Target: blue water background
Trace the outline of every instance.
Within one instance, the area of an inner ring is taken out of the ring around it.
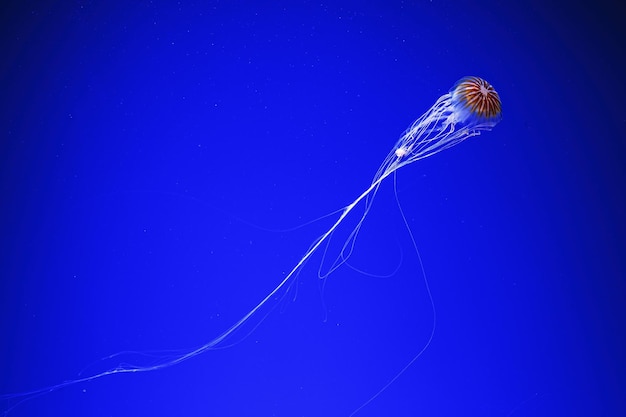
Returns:
[[[619,11],[601,1],[586,5],[542,1],[428,2],[73,2],[3,2],[1,82],[0,354],[0,394],[19,393],[102,372],[124,363],[147,365],[164,359],[132,354],[99,360],[117,352],[185,351],[208,342],[238,320],[277,285],[334,218],[307,223],[347,205],[363,191],[403,130],[464,75],[479,75],[492,83],[502,97],[504,118],[494,130],[397,172],[397,194],[421,254],[437,314],[434,340],[422,356],[357,416],[626,416],[626,323],[625,96],[623,54],[626,44]],[[350,261],[323,281],[319,280],[321,253],[311,259],[289,291],[271,302],[225,349],[207,352],[173,367],[150,373],[117,375],[67,387],[23,403],[9,413],[17,416],[348,416],[398,373],[425,346],[433,325],[433,312],[419,263],[396,204],[392,178],[384,184],[364,224]],[[334,257],[355,221],[352,217],[327,252]],[[3,411],[17,403],[16,399],[0,403]]]

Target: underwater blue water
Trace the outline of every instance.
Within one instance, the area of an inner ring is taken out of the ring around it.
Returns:
[[[111,375],[56,390],[18,404],[23,397],[2,400],[0,409],[14,416],[348,416],[380,390],[426,346],[436,316],[433,340],[422,355],[356,416],[626,416],[626,253],[625,166],[626,135],[622,52],[626,45],[618,11],[599,1],[590,6],[539,1],[505,2],[378,1],[372,2],[76,2],[3,2],[0,210],[0,395],[24,393],[116,368],[159,364],[211,341],[249,311],[277,285],[339,214],[313,221],[349,204],[368,187],[377,169],[402,132],[462,76],[479,75],[494,85],[503,102],[503,120],[491,131],[397,171],[397,195],[423,261],[425,277],[394,197],[393,177],[385,181],[364,222],[349,262],[322,280],[363,209],[339,230],[325,256],[315,254],[288,289],[273,299],[221,348],[154,372]]]

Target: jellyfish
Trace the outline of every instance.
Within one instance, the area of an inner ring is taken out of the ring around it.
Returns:
[[[315,240],[283,279],[251,309],[222,333],[200,346],[187,351],[170,353],[151,365],[137,366],[126,364],[95,374],[65,381],[58,384],[25,392],[1,395],[0,400],[4,401],[13,400],[17,402],[3,412],[5,416],[13,409],[23,402],[68,386],[87,382],[115,374],[145,372],[155,371],[176,365],[211,350],[229,346],[227,340],[247,324],[278,294],[291,285],[309,259],[329,242],[334,233],[359,204],[363,202],[365,207],[360,219],[347,239],[340,253],[332,263],[328,271],[319,278],[325,278],[347,261],[354,245],[357,234],[367,215],[376,194],[383,181],[403,167],[441,152],[485,131],[491,130],[501,119],[501,102],[498,94],[491,84],[481,78],[474,76],[466,76],[456,82],[449,92],[438,98],[432,107],[410,125],[397,141],[378,169],[369,186],[349,204],[331,214],[338,214],[338,217],[328,230]],[[427,348],[433,336],[435,327],[433,323],[430,338],[414,358],[378,391],[354,411],[352,416],[372,401],[394,382]],[[126,351],[108,357],[122,356]],[[250,332],[255,330],[257,323]]]

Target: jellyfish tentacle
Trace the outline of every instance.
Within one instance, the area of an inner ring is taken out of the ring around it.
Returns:
[[[5,417],[12,410],[24,402],[69,386],[91,381],[111,375],[125,373],[150,372],[173,366],[210,350],[228,347],[226,341],[239,330],[284,288],[288,288],[309,260],[333,235],[346,218],[360,202],[365,202],[365,210],[352,233],[348,237],[339,254],[326,274],[319,274],[321,278],[325,278],[346,262],[352,252],[360,229],[369,211],[378,190],[384,180],[399,169],[420,160],[431,156],[491,129],[501,120],[501,102],[498,94],[490,84],[478,77],[464,77],[457,82],[449,92],[441,96],[429,110],[412,123],[396,143],[377,170],[369,186],[352,202],[336,212],[340,214],[334,224],[313,243],[286,276],[259,302],[241,318],[216,337],[201,346],[178,354],[161,357],[161,362],[140,366],[124,363],[106,371],[87,376],[65,381],[55,385],[20,393],[0,395],[0,401],[14,400],[18,402],[4,411]],[[351,414],[355,414],[381,394],[387,388],[428,348],[434,334],[434,326],[426,344],[410,362],[375,394]],[[418,256],[424,279],[425,275],[415,241],[409,227],[411,239]],[[255,324],[247,334],[251,333],[270,312],[266,312]],[[408,229],[405,214],[401,211],[405,223]],[[426,281],[428,293],[430,297],[430,290]]]

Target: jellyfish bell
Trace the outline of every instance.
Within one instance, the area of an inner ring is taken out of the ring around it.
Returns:
[[[495,90],[493,86],[483,79],[475,76],[469,76],[461,79],[454,85],[450,92],[452,105],[455,110],[455,114],[457,118],[457,122],[462,123],[472,119],[479,123],[494,126],[501,120],[501,102],[498,94]]]
[[[129,364],[125,362],[114,368],[30,391],[0,395],[0,401],[16,402],[3,411],[5,416],[17,406],[33,398],[48,394],[66,387],[94,380],[115,374],[147,372],[156,371],[176,365],[209,351],[227,347],[238,342],[232,340],[245,325],[256,319],[252,332],[268,314],[259,313],[282,291],[288,289],[309,259],[319,250],[329,243],[334,233],[360,203],[364,203],[365,208],[330,269],[322,278],[326,278],[334,271],[347,262],[364,221],[380,186],[385,179],[402,167],[440,152],[484,131],[491,130],[501,119],[501,102],[498,94],[490,84],[478,77],[471,76],[460,79],[449,92],[443,95],[405,131],[383,161],[368,187],[349,204],[334,212],[339,216],[329,229],[314,241],[286,276],[251,309],[227,329],[200,346],[161,357],[150,355],[148,364]],[[355,414],[374,400],[405,372],[422,354],[430,345],[435,331],[434,304],[422,265],[422,273],[433,311],[433,323],[429,338],[412,359],[374,394],[350,415]],[[413,236],[400,206],[398,205],[418,258],[421,262]],[[112,354],[109,358],[124,356],[120,354]],[[241,336],[239,341],[249,335],[251,331]]]

